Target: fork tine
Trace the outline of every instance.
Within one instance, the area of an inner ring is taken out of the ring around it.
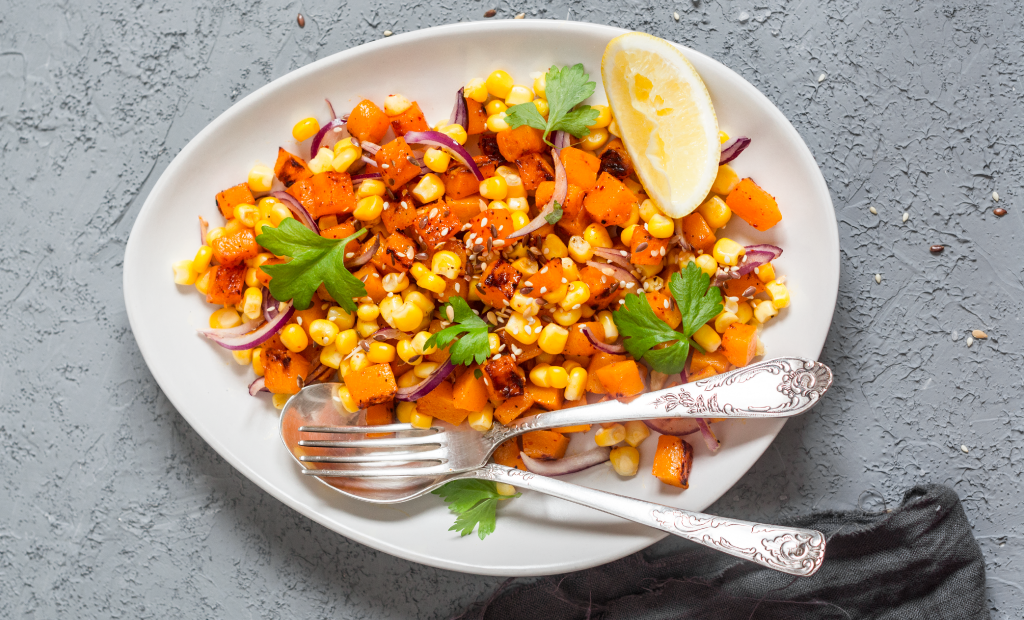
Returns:
[[[314,440],[299,440],[298,445],[306,447],[337,448],[368,448],[401,447],[420,445],[443,445],[447,442],[442,433],[412,437],[369,439],[363,439],[344,441]],[[375,427],[379,429],[384,427]]]
[[[408,453],[382,453],[348,456],[301,456],[299,460],[307,462],[342,463],[370,463],[391,462],[402,463],[418,461],[430,461],[445,462],[448,451],[441,449],[427,451]]]
[[[373,478],[378,477],[418,477],[442,475],[451,472],[450,468],[443,466],[432,466],[419,468],[390,468],[338,470],[303,469],[301,474],[319,477]]]
[[[444,430],[439,427],[432,427],[428,429],[422,429],[414,427],[410,424],[388,424],[390,425],[366,426],[346,426],[342,427],[324,426],[301,426],[298,431],[303,432],[319,433],[356,434],[405,431],[435,431],[431,434],[440,434]]]

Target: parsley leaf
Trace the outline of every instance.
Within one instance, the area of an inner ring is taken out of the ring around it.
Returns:
[[[613,312],[613,319],[625,339],[624,346],[635,359],[644,359],[654,370],[667,374],[676,374],[684,369],[691,344],[699,349],[701,348],[689,339],[701,326],[722,312],[721,291],[716,287],[710,287],[710,278],[694,263],[689,263],[683,271],[674,273],[668,285],[682,315],[681,332],[672,329],[656,315],[645,297],[637,294],[626,294],[624,307]],[[673,343],[668,347],[657,349],[652,348],[661,343]]]
[[[463,536],[471,534],[476,526],[478,535],[481,540],[494,531],[496,523],[496,510],[498,501],[518,497],[520,493],[510,496],[503,496],[498,493],[496,483],[492,481],[473,479],[462,479],[449,482],[432,492],[442,498],[448,505],[449,510],[458,516],[449,531],[458,531]]]
[[[559,130],[565,131],[580,139],[589,134],[589,125],[593,124],[599,115],[597,111],[586,104],[574,110],[576,106],[593,94],[596,86],[595,82],[591,81],[582,64],[563,67],[551,66],[545,77],[546,83],[545,90],[550,111],[546,120],[540,114],[533,101],[513,106],[507,110],[505,120],[512,129],[525,125],[544,131],[544,140],[549,144],[547,137],[551,132]]]
[[[475,360],[478,364],[484,363],[489,355],[490,347],[488,336],[488,323],[475,314],[464,299],[454,295],[442,308],[442,315],[447,315],[447,307],[452,307],[455,323],[443,329],[429,338],[424,345],[425,349],[435,346],[443,349],[451,345],[450,356],[452,363],[458,365],[462,364],[469,365]],[[462,334],[465,334],[452,345],[451,343]]]
[[[546,223],[553,225],[559,222],[563,215],[563,206],[555,200],[554,205],[553,212],[545,217]]]
[[[292,300],[295,309],[302,310],[310,307],[313,294],[321,283],[340,306],[349,312],[354,312],[357,306],[352,299],[366,296],[365,285],[344,267],[345,247],[348,242],[366,233],[368,229],[362,229],[343,239],[335,240],[321,237],[292,218],[287,218],[276,228],[265,226],[262,233],[256,239],[260,245],[277,256],[286,256],[292,259],[287,263],[275,265],[265,265],[261,268],[271,277],[269,289],[274,298],[280,300]]]

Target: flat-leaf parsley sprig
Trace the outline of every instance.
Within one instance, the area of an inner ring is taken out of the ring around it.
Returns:
[[[612,316],[620,333],[625,339],[623,343],[628,352],[637,360],[644,359],[652,369],[665,374],[673,374],[683,371],[691,344],[699,350],[702,349],[690,338],[700,327],[720,313],[722,309],[720,289],[710,286],[710,277],[691,261],[682,271],[673,274],[668,287],[677,304],[682,316],[681,332],[673,329],[655,314],[645,296],[631,293],[626,295],[624,306],[615,311]],[[673,343],[665,348],[657,349],[652,348],[662,343]]]
[[[553,65],[545,76],[545,92],[549,108],[547,119],[542,116],[533,102],[528,102],[510,107],[506,112],[505,120],[512,129],[525,125],[544,131],[543,138],[549,146],[553,146],[547,137],[551,132],[559,130],[568,132],[578,139],[589,135],[589,126],[597,120],[599,112],[587,104],[575,109],[575,107],[594,93],[596,85],[585,72],[582,64],[559,68]]]
[[[442,315],[455,318],[453,324],[432,335],[424,344],[425,350],[435,346],[444,349],[450,346],[450,362],[457,365],[483,364],[489,355],[490,351],[488,332],[488,323],[475,314],[462,297],[454,296],[442,307]],[[447,308],[451,308],[451,314]]]
[[[462,537],[471,534],[475,527],[481,540],[494,531],[496,523],[496,509],[499,501],[520,497],[521,493],[505,496],[498,493],[496,483],[488,480],[464,479],[450,482],[431,492],[442,497],[448,505],[449,510],[458,516],[449,531],[459,531]]]
[[[310,308],[313,294],[322,282],[335,302],[348,312],[354,312],[357,306],[352,299],[366,296],[365,284],[350,273],[344,264],[346,244],[369,231],[364,228],[343,239],[337,240],[321,237],[292,218],[286,218],[276,227],[264,226],[256,239],[260,245],[277,256],[288,256],[291,260],[283,264],[262,266],[263,271],[271,276],[269,289],[274,298],[282,301],[290,299],[297,310]]]

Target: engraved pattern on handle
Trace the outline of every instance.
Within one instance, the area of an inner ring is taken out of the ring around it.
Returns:
[[[826,544],[823,534],[814,530],[755,523],[683,510],[576,485],[505,466],[491,464],[468,473],[466,477],[477,477],[510,484],[534,490],[655,528],[697,543],[778,571],[799,576],[810,576],[818,570],[823,562]]]

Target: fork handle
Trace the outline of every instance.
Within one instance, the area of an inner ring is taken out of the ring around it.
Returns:
[[[798,357],[785,357],[765,361],[695,382],[641,395],[627,403],[611,400],[584,406],[542,413],[517,420],[506,426],[495,425],[486,436],[495,446],[512,437],[534,430],[586,424],[665,418],[765,418],[788,417],[802,413],[818,402],[832,383],[831,369],[818,362]]]
[[[524,471],[495,464],[491,464],[458,477],[473,477],[487,479],[537,491],[651,527],[771,569],[798,576],[810,576],[816,572],[824,559],[825,539],[820,532],[813,530],[748,522],[684,510],[585,487]]]

